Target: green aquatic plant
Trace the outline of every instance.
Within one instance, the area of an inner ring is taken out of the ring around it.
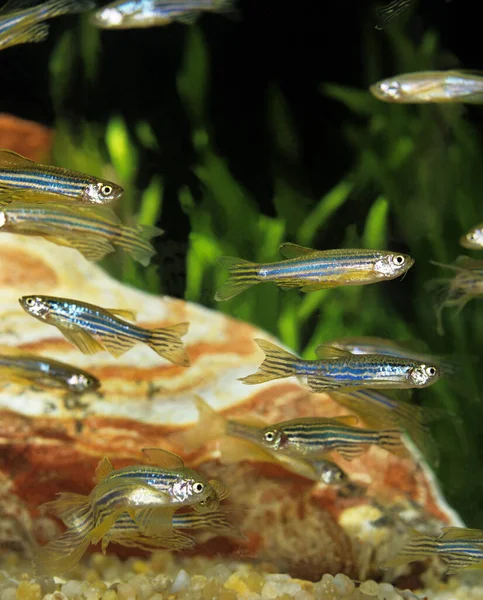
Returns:
[[[210,61],[201,27],[186,28],[184,58],[177,74],[177,92],[191,127],[191,142],[196,157],[192,169],[202,191],[197,196],[188,184],[179,188],[175,198],[191,226],[186,257],[186,298],[248,321],[278,336],[284,343],[307,358],[313,358],[316,345],[343,335],[368,335],[425,342],[430,352],[462,358],[453,380],[425,390],[413,400],[438,409],[442,417],[433,425],[441,456],[438,472],[450,500],[474,526],[482,526],[483,482],[472,475],[483,470],[479,425],[483,412],[479,391],[483,380],[471,357],[478,356],[483,333],[483,314],[477,302],[470,303],[459,315],[445,311],[446,336],[437,335],[434,303],[425,286],[428,281],[442,275],[430,260],[447,263],[463,253],[458,244],[459,234],[481,220],[480,195],[483,188],[483,147],[472,127],[467,108],[459,106],[405,106],[385,104],[370,96],[366,86],[388,75],[379,63],[380,57],[390,55],[392,73],[432,69],[456,60],[443,54],[436,33],[429,31],[416,43],[404,34],[404,19],[381,33],[371,23],[365,24],[365,88],[350,88],[321,81],[320,91],[346,107],[345,137],[355,160],[345,176],[318,199],[310,196],[304,187],[300,155],[301,142],[287,102],[275,83],[266,92],[273,150],[271,168],[275,216],[266,216],[242,183],[232,175],[226,159],[215,148],[207,106],[210,83]],[[404,280],[380,285],[324,290],[309,294],[281,291],[273,285],[257,286],[228,301],[217,304],[212,296],[226,275],[217,263],[218,256],[231,255],[259,262],[279,260],[277,246],[285,240],[323,249],[328,238],[338,240],[341,247],[391,248],[409,252],[417,261]],[[118,210],[127,223],[138,220],[147,225],[159,224],[167,198],[163,178],[155,174],[142,190],[136,180],[141,161],[140,148],[156,153],[162,150],[147,121],[136,124],[135,139],[121,116],[113,114],[105,127],[84,122],[76,135],[59,107],[54,156],[59,165],[102,175],[123,185],[126,191]],[[52,91],[57,107],[69,84],[73,62],[82,57],[86,79],[95,82],[95,51],[100,41],[96,31],[91,41],[87,35],[62,38],[52,58]],[[103,265],[115,276],[135,286],[157,293],[167,291],[157,264],[143,270],[130,261],[117,257],[106,260]],[[286,165],[296,176],[286,176]]]

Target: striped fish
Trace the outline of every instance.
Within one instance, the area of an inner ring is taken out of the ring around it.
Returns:
[[[229,464],[247,460],[252,461],[278,464],[290,471],[306,478],[329,485],[346,485],[350,482],[344,471],[337,465],[331,461],[319,456],[313,458],[287,453],[280,452],[265,443],[263,433],[267,424],[258,418],[253,418],[248,421],[228,420],[222,415],[213,410],[201,397],[197,396],[195,402],[199,415],[199,420],[196,426],[181,434],[181,440],[186,450],[191,451],[197,449],[211,440],[219,440],[218,445],[223,462]],[[348,418],[357,420],[355,416]]]
[[[254,340],[265,353],[265,359],[256,373],[240,379],[247,384],[255,384],[295,375],[306,377],[308,385],[313,392],[320,392],[330,390],[353,390],[363,388],[386,388],[401,389],[426,387],[436,382],[442,374],[437,366],[407,359],[383,355],[355,355],[331,346],[330,344],[323,344],[315,350],[321,360],[304,360],[263,339]]]
[[[147,267],[155,251],[148,239],[162,234],[161,229],[140,225],[130,227],[122,225],[114,213],[107,207],[76,207],[52,203],[43,203],[14,202],[0,210],[0,231],[33,236],[40,236],[56,244],[76,248],[87,260],[98,261],[118,247],[131,254],[132,258]]]
[[[404,275],[415,261],[409,256],[386,251],[354,249],[319,251],[286,242],[280,246],[279,251],[286,260],[277,263],[259,264],[232,257],[223,257],[219,259],[220,264],[228,268],[229,277],[222,285],[215,295],[215,300],[222,301],[232,298],[252,286],[265,281],[271,281],[283,289],[299,288],[304,293],[332,287],[369,284],[384,280],[389,280]]]
[[[95,5],[89,0],[49,0],[38,5],[25,8],[26,1],[10,0],[0,10],[0,50],[18,44],[43,41],[48,33],[48,26],[38,24],[45,20],[66,14],[79,13],[88,10]]]
[[[390,452],[404,456],[408,455],[401,438],[401,430],[396,428],[376,430],[354,427],[350,424],[358,421],[357,417],[347,416],[334,418],[306,417],[282,422],[267,427],[260,432],[263,445],[273,451],[283,453],[310,460],[316,460],[331,452],[336,452],[346,460],[350,460],[357,457],[371,445],[376,445]]]
[[[35,571],[40,575],[59,575],[69,570],[80,560],[90,543],[97,544],[125,512],[134,520],[142,536],[170,538],[172,544],[181,537],[172,536],[172,518],[176,509],[185,506],[192,506],[203,512],[212,512],[218,508],[219,502],[229,494],[227,488],[218,481],[208,481],[193,470],[185,468],[181,457],[159,449],[142,450],[155,465],[135,465],[114,470],[107,457],[101,460],[96,470],[96,485],[89,496],[70,493],[60,493],[58,499],[43,505],[42,509],[53,513],[70,525],[69,529],[57,539],[42,547],[34,560]]]
[[[479,530],[452,527],[443,529],[440,537],[434,537],[413,531],[409,540],[396,556],[386,562],[385,567],[394,567],[436,556],[447,564],[447,572],[451,574],[467,569],[483,568],[483,530]]]
[[[12,383],[18,383],[22,385],[30,385],[34,384],[54,388],[63,388],[74,394],[80,394],[90,391],[96,391],[100,386],[100,381],[95,377],[87,372],[59,361],[19,351],[15,348],[6,347],[0,349],[0,379]]]
[[[64,168],[36,163],[10,150],[0,149],[0,205],[9,204],[12,200],[29,201],[44,201],[50,199],[59,202],[75,199],[90,204],[107,204],[121,197],[124,192],[123,188],[109,181]]]
[[[215,12],[219,13],[232,12],[232,0],[140,0],[136,2],[129,0],[117,0],[100,9],[94,13],[91,19],[92,24],[100,28],[109,29],[119,29],[142,28],[166,25],[173,22],[192,23],[203,12]]]
[[[211,512],[203,513],[186,512],[181,514],[175,513],[172,517],[172,530],[168,535],[160,537],[150,537],[142,535],[136,521],[130,517],[128,513],[123,513],[102,540],[102,548],[104,553],[110,543],[115,543],[148,551],[152,551],[160,547],[179,549],[190,547],[195,544],[195,540],[190,536],[183,534],[180,530],[208,529],[218,534],[229,537],[242,537],[235,527],[230,523],[225,513],[219,510]]]
[[[165,328],[148,330],[124,321],[122,317],[134,320],[136,315],[131,311],[115,309],[106,309],[90,304],[70,299],[45,296],[23,296],[19,301],[23,309],[29,314],[41,321],[57,327],[64,337],[85,354],[94,354],[106,349],[114,358],[120,356],[137,343],[145,343],[159,355],[176,364],[187,366],[191,363],[181,340],[188,330],[189,323],[181,323]]]
[[[418,342],[399,343],[382,338],[366,336],[359,337],[348,337],[330,341],[330,345],[341,350],[347,351],[353,354],[377,354],[417,360],[417,361],[436,365],[440,367],[444,373],[453,373],[457,369],[459,364],[468,362],[468,357],[461,358],[456,356],[438,356],[418,351],[413,348]]]
[[[431,261],[434,265],[456,271],[456,275],[451,278],[440,278],[429,281],[426,285],[428,290],[435,292],[435,307],[438,332],[442,335],[444,331],[442,323],[442,312],[445,307],[456,307],[458,313],[472,299],[483,296],[483,260],[474,260],[468,257],[463,256],[458,258],[455,264],[444,264],[433,261]]]

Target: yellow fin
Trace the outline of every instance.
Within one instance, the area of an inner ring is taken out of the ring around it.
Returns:
[[[224,256],[218,258],[218,263],[228,269],[229,275],[228,279],[223,283],[217,291],[214,297],[215,301],[224,301],[233,298],[253,285],[257,285],[260,281],[258,273],[260,266],[258,264],[234,257]]]
[[[315,353],[319,359],[324,359],[349,358],[353,356],[349,351],[341,349],[328,343],[326,344],[322,344],[315,348]]]
[[[95,479],[96,483],[99,483],[105,479],[109,475],[114,471],[114,467],[108,458],[104,457],[105,458],[101,459],[95,471]]]
[[[189,548],[195,545],[195,540],[191,537],[178,531],[173,531],[168,534],[154,537],[149,537],[131,532],[116,533],[107,538],[103,538],[102,549],[104,553],[110,541],[126,547],[132,547],[151,552],[159,548],[165,548],[173,550],[180,550]]]
[[[252,414],[240,418],[233,419],[233,422],[238,423],[252,427],[264,428],[268,426],[267,420],[258,415]]]
[[[159,355],[175,364],[186,366],[190,366],[190,360],[182,341],[181,338],[187,333],[189,326],[188,321],[164,328],[155,329],[150,332],[150,336],[148,342],[149,347],[155,351]]]
[[[234,464],[244,461],[265,462],[279,464],[276,458],[266,450],[251,442],[239,439],[229,437],[225,437],[220,440],[219,446],[222,462],[226,464]]]
[[[292,243],[284,243],[279,246],[279,251],[282,256],[287,259],[297,258],[303,256],[316,253],[316,250]]]
[[[135,511],[132,517],[136,524],[138,525],[140,532],[149,537],[167,537],[173,530],[172,520],[173,515],[177,509],[169,507],[164,508],[155,507],[157,508],[148,508]]]
[[[176,469],[184,467],[184,462],[182,458],[175,454],[162,449],[156,448],[143,448],[142,451],[145,455],[152,463],[161,468]]]
[[[35,162],[29,159],[24,157],[17,153],[11,150],[5,149],[0,149],[0,168],[5,169],[15,168],[20,167],[30,167],[36,164]]]
[[[483,530],[466,528],[458,527],[442,527],[442,534],[440,538],[446,541],[455,540],[468,540],[478,545],[483,545]]]
[[[81,330],[68,329],[60,325],[58,328],[67,340],[76,346],[82,353],[90,355],[95,354],[104,350],[103,346],[92,337],[88,332]]]
[[[335,421],[343,425],[352,427],[356,426],[359,422],[359,420],[357,416],[351,415],[342,415],[344,416],[340,416],[331,418],[332,421]]]
[[[210,485],[211,485],[215,492],[219,500],[221,501],[227,498],[230,494],[230,489],[226,485],[219,481],[215,480],[209,480]]]
[[[78,563],[90,544],[90,539],[75,530],[67,530],[63,535],[40,548],[33,561],[34,570],[37,576],[58,576],[63,574],[70,570]]]
[[[288,377],[292,376],[296,374],[296,366],[299,360],[296,356],[287,351],[264,339],[254,339],[254,342],[265,352],[265,358],[256,373],[239,379],[241,381],[246,384],[256,384],[276,379]]]
[[[137,317],[137,313],[135,311],[123,309],[119,309],[115,308],[117,309],[104,309],[114,315],[123,319],[131,320],[132,321],[136,321]]]
[[[98,328],[95,335],[99,338],[99,342],[103,348],[109,352],[113,357],[117,358],[132,348],[139,340],[118,335],[114,333],[108,333],[104,331],[101,332]]]
[[[68,527],[75,526],[78,519],[84,515],[90,510],[89,500],[88,496],[69,492],[63,492],[56,495],[58,496],[55,500],[42,504],[39,509],[43,515],[46,512],[55,516],[62,520]]]
[[[321,282],[305,285],[300,288],[300,291],[305,293],[318,291],[324,289],[338,287],[342,284],[335,281],[327,282]]]
[[[189,452],[199,448],[209,441],[216,439],[226,434],[227,420],[222,415],[217,412],[210,406],[199,396],[195,396],[194,401],[199,413],[199,417],[198,422],[195,426],[188,429],[181,434],[184,448]]]
[[[97,262],[114,251],[114,248],[110,242],[101,238],[94,236],[81,236],[66,232],[61,235],[43,235],[44,239],[58,245],[73,248],[77,250],[88,260],[92,262]]]

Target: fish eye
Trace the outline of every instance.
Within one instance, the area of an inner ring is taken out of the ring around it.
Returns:
[[[205,486],[202,483],[198,482],[193,485],[193,491],[197,494],[199,494],[203,492]]]
[[[101,193],[105,196],[109,196],[112,194],[113,190],[112,186],[108,185],[103,185],[101,188]]]
[[[267,431],[264,435],[264,440],[269,443],[273,442],[275,440],[276,436],[276,432],[274,431]]]
[[[400,95],[401,88],[400,84],[396,81],[391,81],[389,82],[383,82],[381,85],[381,91],[389,97],[395,99],[399,97]]]
[[[25,302],[27,306],[32,307],[36,304],[34,303],[36,303],[34,298],[28,297]]]
[[[405,257],[402,255],[397,255],[393,257],[393,263],[397,266],[402,266],[405,262]]]
[[[437,369],[433,366],[430,366],[426,368],[426,374],[430,377],[434,377],[437,373]]]

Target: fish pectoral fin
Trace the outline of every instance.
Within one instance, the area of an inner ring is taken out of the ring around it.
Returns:
[[[330,420],[332,420],[344,425],[353,427],[357,425],[359,423],[359,419],[357,416],[353,415],[344,415],[342,416],[334,417]]]
[[[0,168],[6,169],[10,168],[23,167],[30,167],[35,164],[33,161],[11,150],[3,149],[0,152]],[[17,5],[21,3],[19,0],[11,0],[2,7],[2,11],[6,9],[10,5],[8,12],[12,11],[15,4],[15,10],[19,10],[18,9]]]
[[[315,353],[318,358],[323,359],[349,358],[353,356],[349,351],[341,349],[328,343],[324,343],[315,348]]]
[[[136,321],[137,317],[137,315],[136,311],[129,310],[125,309],[119,309],[115,308],[117,309],[105,309],[109,312],[114,315],[123,319],[131,320],[132,321]]]
[[[114,471],[114,467],[108,458],[104,457],[99,463],[95,471],[95,479],[96,483],[99,483],[105,479],[109,475]]]
[[[217,480],[209,480],[210,485],[211,485],[215,492],[219,500],[220,501],[221,501],[227,498],[230,494],[230,489],[226,485],[221,482]]]
[[[59,327],[61,332],[67,340],[76,346],[82,353],[90,355],[95,354],[104,350],[103,346],[88,333],[82,330],[78,330]]]
[[[316,250],[292,243],[284,243],[279,246],[279,251],[282,256],[287,259],[297,258],[303,256],[316,253]]]
[[[173,515],[176,509],[168,507],[169,508],[150,508],[134,511],[134,513],[131,517],[139,527],[140,532],[149,537],[164,537],[169,536],[173,529],[172,520]]]
[[[159,467],[164,468],[175,469],[184,467],[184,462],[182,458],[176,454],[167,451],[159,448],[143,448],[142,451],[145,456],[154,464]]]

